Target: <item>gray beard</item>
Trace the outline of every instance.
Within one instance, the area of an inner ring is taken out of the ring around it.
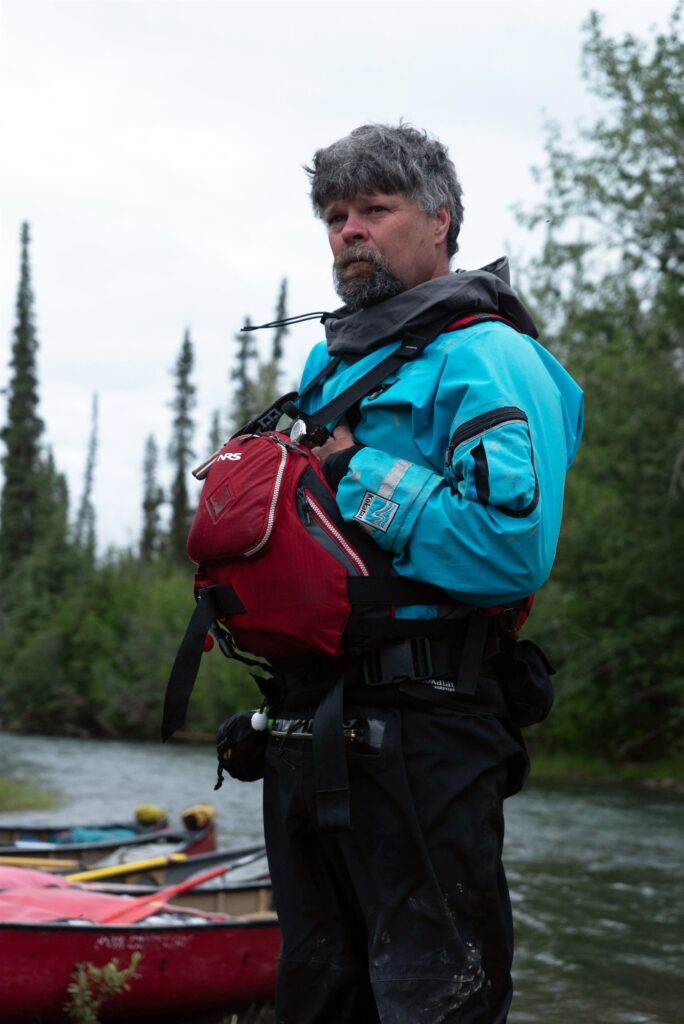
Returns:
[[[336,292],[351,312],[357,312],[406,291],[405,286],[393,273],[384,257],[376,250],[368,249],[361,245],[348,247],[338,258],[348,260],[352,257],[367,259],[373,266],[372,272],[354,275],[345,280],[341,279],[346,269],[342,266],[338,267],[338,260],[335,261],[333,268],[333,281]]]

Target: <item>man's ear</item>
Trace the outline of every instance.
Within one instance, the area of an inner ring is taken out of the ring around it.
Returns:
[[[435,241],[437,245],[445,243],[451,222],[451,215],[447,205],[440,207],[435,214]]]

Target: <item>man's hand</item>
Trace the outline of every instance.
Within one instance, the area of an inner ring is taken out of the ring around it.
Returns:
[[[311,451],[324,464],[326,459],[334,453],[349,448],[355,444],[353,436],[346,420],[343,418],[334,429],[332,434],[322,446],[312,448]]]

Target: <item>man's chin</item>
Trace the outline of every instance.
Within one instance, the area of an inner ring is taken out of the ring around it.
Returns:
[[[405,287],[399,280],[389,273],[381,271],[370,262],[356,261],[346,267],[334,270],[334,282],[337,293],[352,313],[373,306],[404,291]]]

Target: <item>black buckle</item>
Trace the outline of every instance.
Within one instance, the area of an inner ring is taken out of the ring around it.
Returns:
[[[362,661],[363,683],[368,686],[389,685],[422,678],[429,678],[432,674],[432,658],[429,638],[417,637],[394,642],[386,642],[376,649],[365,654]]]
[[[221,652],[226,658],[235,659],[237,651],[231,635],[217,620],[210,627],[209,631]]]
[[[510,636],[518,633],[518,623],[519,609],[514,607],[506,607],[500,614],[498,619],[499,631],[505,636]]]

